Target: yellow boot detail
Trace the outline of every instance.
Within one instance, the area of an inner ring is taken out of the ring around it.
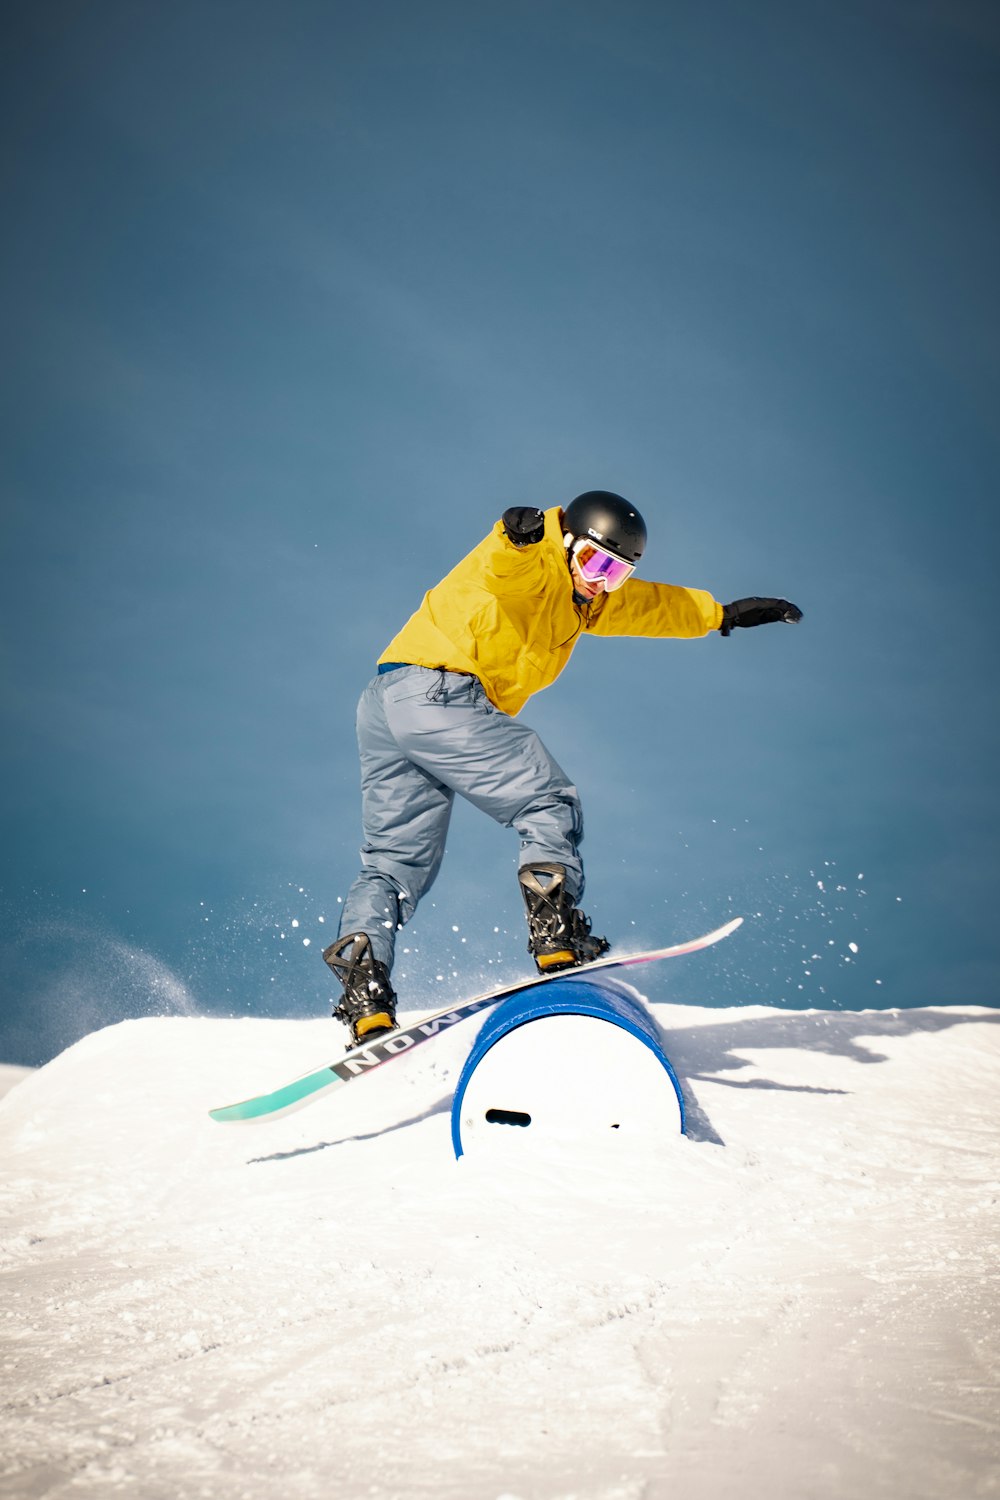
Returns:
[[[542,954],[536,957],[536,965],[543,970],[551,968],[570,966],[575,966],[578,962],[576,955],[571,950],[563,950],[552,953]]]
[[[374,1031],[381,1031],[394,1029],[394,1021],[388,1012],[378,1012],[372,1015],[360,1018],[355,1024],[355,1032],[358,1039]]]

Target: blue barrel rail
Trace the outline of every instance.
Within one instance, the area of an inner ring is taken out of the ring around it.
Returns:
[[[622,981],[597,973],[588,977],[572,976],[551,980],[542,986],[516,993],[489,1013],[475,1040],[460,1074],[452,1105],[452,1140],[456,1158],[462,1157],[461,1120],[464,1097],[475,1070],[492,1047],[511,1031],[535,1020],[560,1014],[588,1016],[622,1028],[653,1053],[662,1066],[677,1099],[682,1134],[687,1132],[683,1095],[677,1076],[663,1048],[658,1029],[651,1015]],[[498,1109],[489,1111],[486,1118],[509,1125],[530,1125],[530,1117]]]

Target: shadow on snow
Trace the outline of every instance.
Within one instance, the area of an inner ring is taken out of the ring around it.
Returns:
[[[723,1076],[756,1065],[741,1053],[789,1049],[838,1056],[866,1066],[887,1061],[887,1055],[862,1042],[917,1033],[939,1033],[965,1023],[1000,1025],[1000,1013],[989,1011],[974,1015],[944,1010],[919,1009],[906,1011],[822,1012],[797,1012],[733,1018],[686,1027],[661,1028],[667,1052],[682,1082],[688,1116],[688,1136],[695,1140],[724,1144],[690,1085],[694,1082],[709,1082],[727,1087],[815,1094],[847,1094],[849,1090],[783,1083],[760,1077],[740,1079]]]

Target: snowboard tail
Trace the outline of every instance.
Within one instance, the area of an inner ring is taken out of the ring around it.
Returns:
[[[586,964],[533,977],[501,987],[362,1044],[348,1051],[342,1058],[305,1075],[272,1092],[209,1111],[211,1118],[220,1122],[249,1121],[274,1118],[305,1105],[423,1043],[443,1031],[521,991],[542,986],[562,977],[583,975],[597,970],[625,968],[700,951],[724,939],[740,926],[744,918],[738,916],[714,931],[683,943],[632,955],[602,957]]]

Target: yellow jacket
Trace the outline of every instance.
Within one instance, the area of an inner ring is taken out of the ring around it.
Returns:
[[[477,676],[496,708],[515,716],[530,696],[553,683],[564,668],[580,635],[700,638],[722,624],[722,607],[708,592],[630,577],[620,589],[598,596],[590,605],[575,604],[563,540],[562,511],[556,506],[546,511],[544,540],[519,549],[508,538],[501,523],[434,588],[381,655],[379,663],[399,662]]]

